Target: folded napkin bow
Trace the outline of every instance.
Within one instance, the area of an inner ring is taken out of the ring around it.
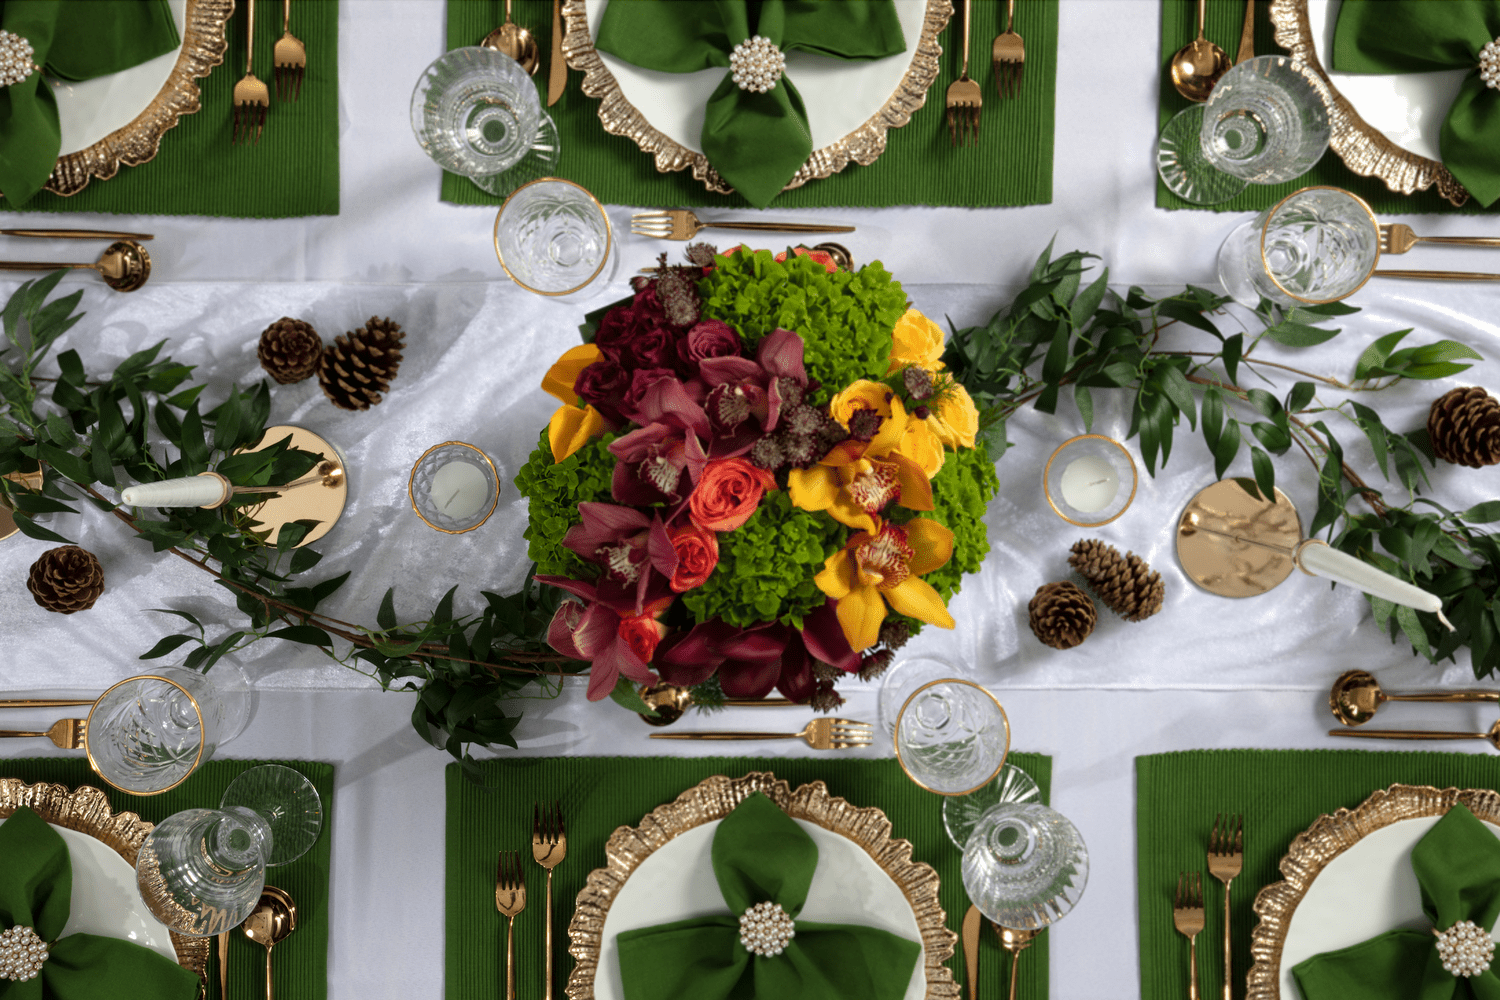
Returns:
[[[1292,968],[1304,1000],[1448,1000],[1454,998],[1500,1000],[1500,983],[1482,945],[1500,912],[1500,840],[1462,804],[1457,804],[1412,848],[1412,865],[1421,888],[1423,910],[1434,930],[1394,929],[1351,947],[1314,956]],[[1473,962],[1456,963],[1450,955],[1468,953]],[[1480,948],[1463,940],[1465,936],[1481,940]],[[1468,964],[1456,974],[1444,966]],[[1477,932],[1466,929],[1465,922],[1478,926]]]
[[[729,1000],[897,1000],[904,995],[922,948],[918,943],[868,926],[816,923],[797,920],[789,938],[784,931],[804,906],[818,860],[817,846],[798,824],[761,793],[746,798],[717,828],[712,849],[714,873],[730,914],[689,919],[622,933],[617,937],[625,1000]]]
[[[36,945],[38,937],[47,950],[38,976],[16,981],[0,978],[0,999],[11,1000],[191,1000],[198,995],[199,977],[155,952],[125,940],[80,933],[60,938],[70,914],[72,883],[71,860],[63,838],[29,808],[20,807],[0,828],[0,927]],[[14,931],[10,928],[31,928],[35,935]],[[7,958],[0,953],[0,966]]]
[[[1334,70],[1357,73],[1409,73],[1463,68],[1475,70],[1464,82],[1444,120],[1439,137],[1443,164],[1482,205],[1488,206],[1500,198],[1500,89],[1482,77],[1478,67],[1487,48],[1491,58],[1500,63],[1500,0],[1342,0],[1336,26],[1332,64]]]
[[[892,0],[833,2],[826,0],[630,0],[616,0],[606,6],[595,46],[641,68],[683,74],[714,67],[732,68],[708,98],[701,138],[703,153],[720,174],[753,205],[765,208],[813,153],[803,99],[778,67],[782,51],[800,50],[850,60],[879,59],[905,51],[905,41]],[[749,89],[770,83],[768,90]]]

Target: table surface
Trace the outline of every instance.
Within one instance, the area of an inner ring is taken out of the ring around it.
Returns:
[[[416,613],[458,582],[460,603],[518,587],[525,571],[524,503],[508,485],[492,521],[466,536],[436,536],[411,513],[404,494],[410,466],[429,445],[456,438],[484,448],[509,478],[526,458],[553,405],[536,387],[551,360],[575,342],[579,312],[625,293],[628,275],[671,246],[623,234],[612,288],[584,307],[530,297],[503,278],[491,248],[492,212],[439,203],[437,170],[411,138],[407,109],[412,82],[443,47],[441,0],[346,0],[340,8],[343,213],[339,217],[260,221],[209,218],[29,215],[15,224],[98,226],[154,231],[152,283],[130,296],[114,295],[87,274],[65,280],[63,291],[82,286],[88,318],[63,338],[97,371],[164,337],[174,358],[199,365],[214,395],[258,381],[255,339],[279,315],[307,318],[328,339],[381,314],[408,330],[407,358],[387,400],[369,413],[347,414],[326,405],[314,383],[275,389],[272,422],[307,424],[343,446],[351,461],[351,503],[314,575],[356,571],[326,610],[364,621],[388,586],[397,587],[397,613]],[[1118,522],[1087,534],[1047,512],[1038,482],[1048,452],[1083,426],[1067,404],[1053,416],[1024,412],[1010,423],[1015,447],[998,466],[1003,489],[987,516],[993,552],[952,604],[957,631],[929,630],[906,649],[949,657],[1002,695],[1019,748],[1054,756],[1054,803],[1076,821],[1090,847],[1093,877],[1081,905],[1053,931],[1055,999],[1138,995],[1132,758],[1141,754],[1196,747],[1349,747],[1327,736],[1326,687],[1341,670],[1362,665],[1393,689],[1470,682],[1468,655],[1436,668],[1379,634],[1360,595],[1298,575],[1264,598],[1232,602],[1195,589],[1174,558],[1171,527],[1187,498],[1214,478],[1206,447],[1184,428],[1170,460]],[[820,210],[796,215],[859,226],[844,241],[860,263],[880,259],[928,316],[978,324],[1013,295],[1045,243],[1101,254],[1115,286],[1140,285],[1159,293],[1188,283],[1215,286],[1214,253],[1241,216],[1153,208],[1159,9],[1157,0],[1072,0],[1062,6],[1054,204],[1014,209]],[[264,642],[241,658],[259,688],[256,720],[223,754],[328,760],[338,764],[330,989],[333,998],[438,998],[442,989],[443,754],[424,745],[408,726],[413,696],[387,693],[305,647]],[[190,609],[219,632],[237,617],[203,573],[151,554],[92,511],[63,528],[103,561],[108,589],[93,611],[63,618],[36,607],[20,581],[47,544],[15,536],[0,547],[0,619],[8,654],[0,663],[0,691],[95,692],[140,668],[137,659],[174,621],[148,608]],[[1267,358],[1345,380],[1367,342],[1398,328],[1465,341],[1490,358],[1456,380],[1402,385],[1372,401],[1393,429],[1419,427],[1432,398],[1458,384],[1480,384],[1500,393],[1500,335],[1493,287],[1373,281],[1352,300],[1364,311],[1342,320],[1343,335],[1314,350],[1267,352]],[[1143,624],[1107,620],[1084,646],[1063,654],[1039,645],[1026,629],[1025,602],[1042,582],[1067,578],[1066,548],[1085,534],[1142,554],[1167,580],[1166,610]],[[520,754],[723,753],[722,744],[652,743],[634,715],[586,703],[577,685],[557,699],[526,702]],[[1433,496],[1456,510],[1499,494],[1497,473],[1445,467],[1433,471]],[[1402,706],[1392,725],[1486,729],[1483,708]],[[1417,250],[1401,266],[1497,271],[1484,250]],[[1309,516],[1317,478],[1292,452],[1278,463],[1278,481]],[[1421,234],[1495,235],[1491,218],[1403,217]],[[1097,394],[1095,431],[1123,438],[1129,422],[1125,393]],[[11,258],[84,259],[79,246],[8,243]],[[846,717],[875,718],[875,686],[847,684]],[[1335,427],[1356,467],[1372,467],[1360,433]],[[13,741],[0,748],[7,757],[57,752],[43,741]],[[767,715],[738,709],[714,724],[763,727]],[[800,743],[742,748],[771,755],[810,753]],[[611,208],[616,233],[628,233],[629,208]],[[55,717],[13,712],[17,728]],[[1486,753],[1480,742],[1436,747]]]

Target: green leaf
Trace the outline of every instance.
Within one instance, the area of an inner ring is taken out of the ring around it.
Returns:
[[[12,502],[15,509],[30,514],[53,513],[79,513],[76,509],[68,504],[51,497],[21,489],[12,486],[13,492]]]
[[[229,451],[234,447],[238,440],[243,414],[243,399],[237,386],[231,386],[229,396],[217,410],[215,414],[214,447],[221,451]]]
[[[1416,610],[1404,605],[1398,605],[1395,610],[1395,616],[1399,626],[1416,651],[1430,659],[1432,655],[1431,647],[1427,634],[1420,621]]]
[[[1181,370],[1174,365],[1168,364],[1157,369],[1157,382],[1168,400],[1181,412],[1187,416],[1191,427],[1196,428],[1196,404],[1192,387]]]
[[[311,645],[332,647],[333,643],[332,637],[322,629],[311,625],[294,625],[271,633],[266,637],[284,639],[288,641]]]
[[[1240,434],[1238,422],[1231,418],[1226,424],[1222,433],[1212,451],[1215,459],[1215,479],[1222,479],[1235,458],[1240,446]]]
[[[197,618],[188,612],[173,609],[157,608],[149,609],[149,610],[182,618],[197,628],[202,632],[203,627]]]
[[[1105,267],[1100,276],[1078,294],[1070,308],[1072,321],[1076,328],[1084,329],[1092,318],[1102,302],[1107,289],[1109,269]]]
[[[83,387],[86,381],[86,374],[80,356],[76,350],[71,349],[57,354],[57,360],[61,370],[61,380],[75,387]]]
[[[1488,500],[1480,503],[1456,515],[1462,520],[1472,524],[1491,523],[1500,520],[1500,500]]]
[[[1399,373],[1404,377],[1416,380],[1435,380],[1451,377],[1467,370],[1473,366],[1461,364],[1443,362],[1428,364],[1414,364],[1404,369]]]
[[[1094,413],[1092,397],[1089,388],[1081,383],[1077,383],[1074,388],[1074,400],[1083,421],[1085,432],[1090,432]]]
[[[1418,365],[1427,365],[1451,362],[1462,359],[1475,360],[1483,360],[1483,356],[1466,344],[1450,340],[1442,340],[1417,348],[1412,355],[1413,362]]]
[[[1342,331],[1338,329],[1324,329],[1288,320],[1266,329],[1266,334],[1270,339],[1290,347],[1308,347],[1318,345],[1334,338]]]
[[[657,712],[645,703],[638,693],[636,685],[623,676],[618,678],[617,682],[610,695],[612,700],[627,710],[637,712],[652,718],[657,718]]]
[[[1303,410],[1311,402],[1315,395],[1315,387],[1312,382],[1298,381],[1293,386],[1287,396],[1285,404],[1285,410],[1292,413],[1297,413]]]
[[[386,592],[381,601],[376,617],[377,623],[382,630],[389,632],[395,630],[398,624],[394,608],[394,587],[390,587]]]
[[[1194,305],[1179,299],[1164,299],[1159,304],[1159,310],[1161,314],[1195,328],[1218,336],[1217,327],[1203,315],[1201,310]]]
[[[39,444],[38,449],[38,456],[54,468],[66,478],[80,485],[88,485],[94,481],[90,466],[77,456],[49,444]]]
[[[314,567],[323,558],[320,552],[304,547],[293,553],[290,563],[290,572],[294,574],[300,574]]]
[[[1216,387],[1208,387],[1204,393],[1201,408],[1201,423],[1204,440],[1212,454],[1215,450],[1222,431],[1224,415],[1224,408],[1220,390]]]
[[[1043,365],[1043,379],[1050,383],[1057,383],[1066,372],[1069,355],[1069,347],[1072,329],[1066,321],[1058,320]]]
[[[1222,357],[1228,382],[1232,385],[1237,384],[1237,371],[1243,349],[1243,334],[1237,334],[1227,338],[1224,342]]]
[[[77,543],[63,536],[36,524],[30,515],[17,511],[12,513],[12,518],[18,529],[28,537],[45,541],[54,541],[72,545]]]
[[[434,625],[449,623],[452,619],[452,607],[454,595],[457,589],[456,584],[441,598],[431,620]]]
[[[199,464],[207,463],[210,452],[205,438],[203,425],[197,402],[193,401],[187,409],[181,422],[181,438],[178,443],[184,456],[191,462]]]
[[[278,534],[276,548],[278,552],[284,553],[291,550],[301,543],[310,529],[309,523],[301,521],[284,524]]]
[[[168,654],[187,642],[194,641],[194,637],[184,634],[175,634],[164,637],[155,644],[151,650],[138,658],[143,660],[157,658]]]
[[[113,463],[109,450],[97,438],[93,441],[90,453],[90,468],[93,479],[107,486],[113,487],[117,484],[113,469]]]
[[[1361,355],[1356,364],[1355,379],[1359,380],[1371,378],[1384,366],[1398,343],[1413,331],[1409,328],[1383,336],[1372,343]]]
[[[1268,502],[1275,503],[1275,478],[1274,467],[1269,455],[1259,447],[1251,446],[1252,464],[1255,477],[1255,483],[1259,490],[1262,497]]]

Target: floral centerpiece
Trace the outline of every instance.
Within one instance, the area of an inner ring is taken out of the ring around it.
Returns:
[[[589,317],[582,345],[566,351],[545,376],[542,387],[562,401],[515,483],[530,502],[527,537],[539,580],[571,593],[552,619],[547,642],[561,654],[590,662],[589,698],[598,700],[625,684],[708,685],[731,697],[760,697],[772,690],[827,711],[842,702],[833,685],[846,675],[877,676],[899,646],[924,625],[955,627],[946,606],[965,574],[976,571],[990,547],[981,518],[998,485],[968,392],[943,370],[943,330],[907,304],[902,287],[877,262],[849,273],[820,253],[773,254],[739,248],[723,256],[700,244],[688,250],[693,267],[660,267],[652,278],[637,278],[634,296]]]

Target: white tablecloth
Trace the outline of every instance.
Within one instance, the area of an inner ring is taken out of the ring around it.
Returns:
[[[325,609],[336,617],[366,622],[387,586],[396,586],[398,614],[416,618],[457,582],[460,612],[478,608],[478,590],[512,591],[525,573],[524,504],[508,484],[494,518],[466,536],[436,535],[413,516],[404,494],[411,464],[431,443],[460,438],[487,450],[508,479],[525,460],[554,403],[535,386],[552,360],[575,341],[579,307],[521,293],[499,272],[490,243],[492,212],[439,203],[437,170],[412,140],[406,111],[412,82],[443,46],[443,5],[435,0],[345,0],[340,27],[343,214],[337,217],[284,220],[26,216],[28,225],[98,225],[155,231],[153,279],[141,292],[116,296],[85,273],[62,287],[84,287],[87,318],[62,339],[97,371],[164,337],[173,357],[199,365],[213,396],[258,381],[257,335],[279,315],[306,318],[329,340],[374,315],[393,317],[409,332],[406,359],[386,401],[366,414],[330,408],[313,382],[274,389],[273,420],[307,425],[342,445],[351,460],[351,505],[326,540],[317,574],[355,573]],[[1393,688],[1465,683],[1469,658],[1435,668],[1377,632],[1360,595],[1298,575],[1265,598],[1233,602],[1198,591],[1176,564],[1171,528],[1185,501],[1214,477],[1202,440],[1183,426],[1169,461],[1120,520],[1091,534],[1064,525],[1045,508],[1038,482],[1048,452],[1083,426],[1069,403],[1054,416],[1025,412],[1010,423],[1015,447],[998,466],[1003,488],[988,516],[993,553],[952,605],[957,631],[930,630],[907,649],[956,659],[1002,695],[1019,748],[1054,755],[1054,803],[1076,821],[1090,846],[1094,871],[1083,903],[1054,930],[1053,996],[1059,1000],[1137,994],[1133,765],[1135,755],[1196,747],[1329,747],[1326,687],[1340,670],[1363,665]],[[1242,216],[1155,210],[1152,164],[1159,6],[1154,0],[1074,0],[1062,6],[1053,204],[1016,209],[825,210],[798,214],[859,226],[844,241],[860,262],[883,260],[921,310],[962,325],[982,322],[1010,298],[1046,241],[1103,255],[1115,286],[1142,285],[1159,294],[1187,283],[1213,286],[1216,247]],[[409,731],[410,695],[389,694],[306,648],[265,642],[242,658],[262,693],[255,723],[224,755],[302,757],[336,762],[331,996],[435,998],[442,994],[442,768],[448,760]],[[238,619],[203,572],[150,551],[94,511],[52,525],[101,557],[108,589],[94,610],[62,619],[37,607],[21,581],[46,544],[15,536],[0,546],[0,613],[8,655],[0,663],[0,691],[95,691],[138,670],[137,656],[175,624],[150,608],[189,609],[220,633]],[[1025,602],[1043,582],[1067,578],[1067,547],[1087,535],[1139,553],[1167,578],[1164,613],[1134,626],[1108,617],[1084,646],[1062,654],[1037,644],[1026,627]],[[1492,358],[1500,349],[1493,287],[1373,282],[1357,295],[1341,336],[1311,351],[1264,350],[1265,357],[1347,381],[1361,349],[1379,334],[1414,326],[1413,340],[1459,338]],[[650,744],[637,718],[568,690],[562,699],[527,703],[520,753],[584,755],[723,752],[722,745]],[[1457,384],[1481,384],[1500,395],[1500,362],[1488,360],[1456,379],[1403,385],[1371,401],[1395,430],[1420,427],[1431,399]],[[1500,494],[1498,474],[1443,466],[1433,472],[1434,497],[1455,510]],[[1483,709],[1402,707],[1399,725],[1486,729]],[[1310,518],[1316,477],[1294,450],[1278,463],[1278,482]],[[1500,271],[1483,251],[1425,250],[1409,266]],[[1491,217],[1405,218],[1423,234],[1495,234]],[[1122,438],[1129,424],[1125,393],[1100,394],[1094,430]],[[664,245],[624,235],[613,293]],[[1379,481],[1359,430],[1331,418],[1354,464]],[[849,684],[845,716],[875,718],[874,688]],[[79,248],[10,243],[9,255],[56,259]],[[43,741],[0,746],[9,757],[55,751]],[[617,233],[628,233],[629,209],[611,209]],[[17,728],[54,717],[8,712]],[[743,712],[723,717],[725,724],[765,722]],[[766,744],[766,754],[806,752],[803,747]]]

